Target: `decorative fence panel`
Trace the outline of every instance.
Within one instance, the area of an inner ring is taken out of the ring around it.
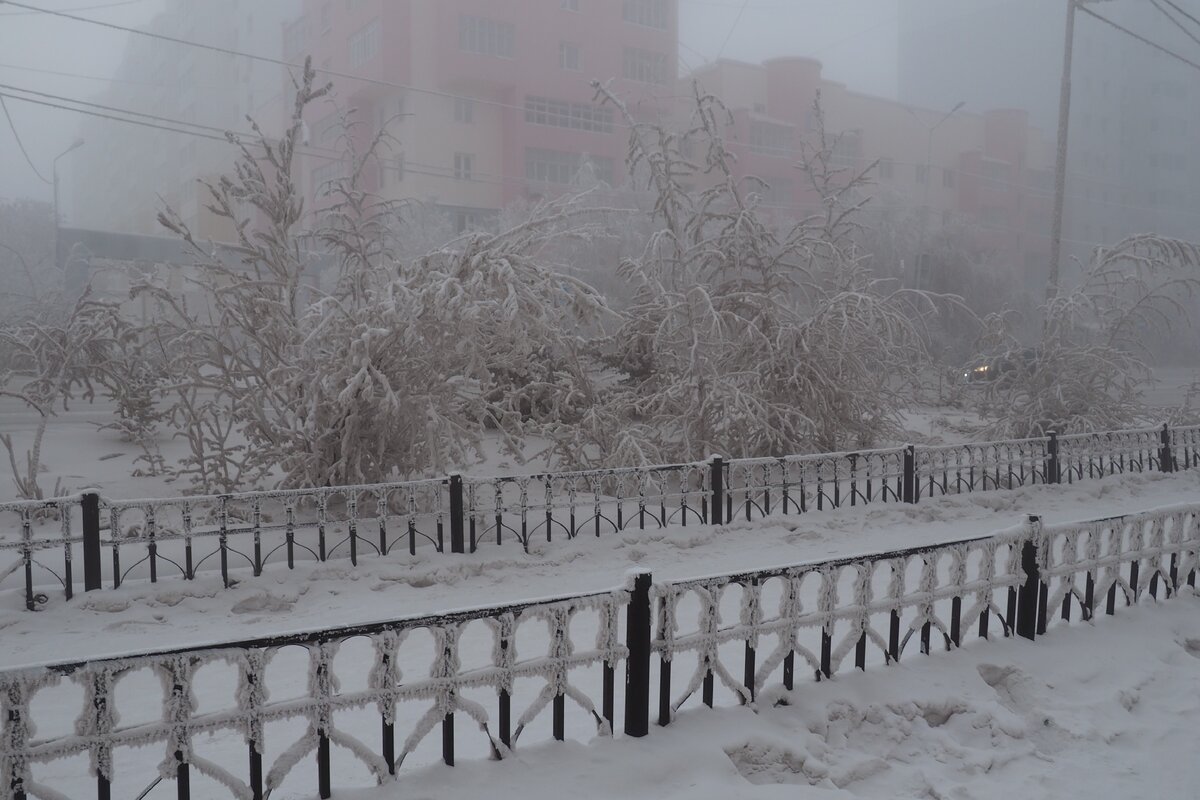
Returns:
[[[1034,640],[1073,616],[1092,622],[1120,605],[1195,592],[1196,571],[1200,568],[1200,504],[1087,522],[1046,526],[1036,518],[994,535],[923,547],[708,577],[654,583],[649,573],[635,574],[622,589],[356,626],[101,659],[38,665],[0,672],[0,800],[81,798],[80,780],[101,800],[108,800],[122,775],[115,753],[134,747],[156,747],[159,769],[143,766],[125,783],[135,788],[173,779],[179,799],[190,799],[192,781],[204,779],[230,797],[260,800],[299,771],[328,799],[335,783],[334,748],[346,753],[379,783],[391,780],[406,760],[440,727],[441,760],[452,766],[456,752],[456,715],[472,719],[491,758],[508,758],[522,733],[549,708],[553,739],[565,739],[568,707],[587,720],[586,736],[613,734],[616,707],[622,705],[625,736],[646,736],[651,707],[657,706],[659,725],[669,725],[680,707],[696,693],[711,707],[718,681],[741,704],[752,705],[770,683],[794,689],[797,657],[818,682],[847,667],[852,652],[856,669],[898,662],[918,642],[921,655],[957,649],[967,638],[1018,635]],[[141,672],[162,681],[161,701],[149,715],[125,723],[128,707],[146,699],[121,692],[122,682]],[[206,710],[204,673],[216,664],[236,673],[232,707]],[[74,709],[67,730],[39,737],[39,711],[54,701]],[[361,688],[352,687],[336,652],[356,645],[370,653]],[[203,755],[220,735],[237,743],[245,769]],[[463,646],[464,630],[484,625],[484,641],[468,653]],[[85,760],[72,784],[57,768],[73,758]],[[268,729],[287,721],[295,724],[278,746]],[[280,666],[296,647],[305,655],[289,670]],[[521,681],[534,683],[522,702],[513,704]],[[354,711],[374,719],[374,725],[347,718]],[[658,653],[658,687],[652,682],[652,659]],[[414,643],[421,635],[428,641],[423,657]],[[543,625],[543,634],[531,642],[526,633]],[[620,662],[625,663],[625,681],[615,681]],[[300,694],[286,697],[288,679]]]
[[[191,579],[218,571],[226,586],[241,578],[310,561],[341,559],[351,562],[426,548],[437,552],[466,553],[488,546],[530,548],[534,542],[601,536],[629,529],[658,529],[669,525],[710,524],[887,502],[918,503],[922,498],[1093,479],[1123,473],[1192,469],[1200,457],[1200,427],[1168,429],[1110,432],[938,447],[915,447],[761,459],[712,460],[686,464],[484,478],[458,476],[401,483],[140,500],[112,500],[91,493],[52,500],[0,504],[0,587],[14,573],[23,576],[26,606],[33,610],[59,587],[69,600],[75,591],[119,586],[127,580]]]

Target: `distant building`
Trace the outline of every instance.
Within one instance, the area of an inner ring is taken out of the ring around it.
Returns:
[[[471,227],[520,197],[560,194],[582,177],[621,184],[628,137],[616,108],[596,103],[591,80],[613,81],[613,88],[642,116],[659,114],[668,103],[677,81],[678,0],[304,0],[303,15],[287,24],[284,57],[295,62],[311,54],[314,66],[365,78],[361,80],[334,78],[336,93],[330,102],[317,102],[306,117],[311,135],[300,177],[310,208],[319,211],[331,202],[321,191],[331,179],[345,175],[350,165],[337,157],[346,144],[343,118],[349,110],[350,136],[360,151],[382,127],[396,140],[364,174],[362,187],[390,198],[415,198],[445,209],[457,230]]]
[[[285,82],[281,66],[141,36],[131,36],[110,88],[94,99],[97,103],[210,127],[217,140],[96,118],[86,118],[80,133],[87,143],[73,158],[74,225],[98,230],[153,235],[163,232],[155,219],[164,202],[175,209],[200,238],[232,241],[232,227],[206,210],[207,192],[197,181],[230,172],[238,151],[220,138],[224,130],[247,132],[249,115],[271,131]],[[147,27],[148,31],[195,42],[219,45],[273,58],[281,56],[283,20],[291,0],[204,0],[164,0],[164,9]],[[149,125],[166,124],[147,118]]]
[[[1008,267],[1014,279],[1027,286],[1035,285],[1047,257],[1050,203],[1047,194],[1052,178],[1052,148],[1041,131],[1031,126],[1025,111],[964,109],[915,107],[852,91],[843,85],[823,79],[821,62],[804,58],[776,58],[759,65],[723,60],[697,70],[694,75],[706,90],[722,98],[735,117],[729,148],[739,155],[738,170],[763,178],[769,185],[762,202],[794,217],[818,212],[820,205],[796,165],[800,158],[800,142],[814,134],[813,102],[820,91],[828,134],[841,136],[838,163],[853,172],[879,162],[873,174],[875,196],[869,208],[881,220],[911,223],[914,218],[929,235],[952,223],[970,228],[975,244],[989,253],[992,263]],[[919,262],[924,253],[912,252],[912,262]]]
[[[1151,231],[1200,241],[1200,157],[1194,145],[1200,133],[1200,83],[1194,69],[1080,12],[1077,19],[1065,225],[1068,250],[1080,256],[1097,245],[1110,244],[1130,234]],[[1033,121],[1052,135],[1057,128],[1066,3],[1037,0],[904,0],[901,4],[899,90],[902,101],[939,108],[964,99],[974,108],[1002,105],[1028,109]],[[1195,58],[1196,43],[1150,3],[1090,1],[1087,7],[1160,44]]]

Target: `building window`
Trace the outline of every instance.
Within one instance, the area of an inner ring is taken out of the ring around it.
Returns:
[[[359,68],[372,61],[378,56],[381,36],[378,19],[373,21],[350,37],[348,45],[351,68]]]
[[[580,12],[580,0],[560,0],[560,7],[564,10],[576,12]]]
[[[481,228],[481,219],[478,213],[470,211],[458,210],[454,216],[454,225],[456,233],[462,233]]]
[[[627,79],[642,83],[664,85],[668,82],[668,69],[667,56],[662,53],[636,48],[628,48],[624,48],[623,70],[623,77]]]
[[[403,181],[405,176],[405,158],[404,153],[394,157],[380,159],[380,187],[385,188],[391,185],[397,184]]]
[[[474,154],[455,153],[454,160],[454,176],[456,180],[469,181],[473,179]]]
[[[956,173],[954,169],[950,168],[943,168],[943,187],[951,189],[955,187],[956,179]]]
[[[623,0],[623,20],[633,24],[664,30],[669,29],[669,9],[668,0]]]
[[[580,50],[578,45],[570,42],[561,42],[559,50],[559,64],[561,69],[575,71],[580,71]]]
[[[473,124],[475,101],[470,98],[456,97],[454,100],[454,122],[464,124]]]
[[[589,168],[596,179],[611,185],[613,177],[613,162],[611,158],[595,157],[586,158],[580,154],[537,148],[527,148],[525,152],[526,164],[526,178],[532,182],[569,185],[582,173],[585,167]]]
[[[793,146],[794,130],[791,126],[760,120],[751,120],[750,127],[750,149],[754,152],[774,156],[791,157],[795,154]]]
[[[515,53],[515,27],[513,23],[486,18],[465,15],[460,17],[460,49],[466,52],[482,55],[506,58],[513,58]]]
[[[527,96],[525,102],[525,120],[529,123],[548,126],[603,133],[611,133],[613,129],[613,113],[611,109],[594,105],[573,103],[543,97]]]
[[[925,165],[916,165],[916,182],[920,184],[924,184],[928,182],[929,166]]]
[[[878,163],[878,168],[880,179],[891,181],[894,177],[894,163],[892,159],[888,158],[881,158]]]

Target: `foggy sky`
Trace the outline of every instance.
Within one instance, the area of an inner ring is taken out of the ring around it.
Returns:
[[[782,54],[817,57],[826,63],[826,75],[862,91],[894,96],[898,0],[747,0],[743,9],[743,0],[680,0],[681,72],[721,56],[755,62]],[[93,99],[110,84],[98,78],[112,77],[130,35],[64,19],[12,9],[0,3],[0,83],[81,99]],[[51,164],[55,156],[72,144],[83,118],[72,112],[41,108],[9,98],[7,105],[31,159],[44,176],[51,179]],[[6,119],[0,113],[0,198],[29,197],[50,201],[52,188],[35,175],[21,154]],[[121,5],[77,11],[80,15],[132,27],[144,25],[162,8],[161,0],[125,0]],[[71,218],[70,164],[74,159],[100,156],[84,147],[59,161],[62,214]],[[58,11],[103,4],[99,0],[25,0]],[[53,75],[17,67],[95,76],[91,79]]]

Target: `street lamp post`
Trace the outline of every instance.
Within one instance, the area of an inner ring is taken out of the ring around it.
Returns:
[[[922,218],[918,250],[915,266],[914,288],[920,289],[925,257],[923,253],[930,209],[930,195],[932,179],[932,158],[934,135],[937,129],[966,105],[966,101],[960,101],[937,121],[932,126],[928,126],[927,149],[927,155],[924,166],[924,182],[925,186],[922,210]],[[927,124],[911,109],[906,108],[910,115],[923,125]]]
[[[61,248],[59,204],[59,184],[57,166],[59,160],[73,151],[84,145],[85,141],[81,138],[76,138],[69,147],[54,158],[52,166],[53,178],[53,203],[55,234],[55,252],[56,266],[61,268],[64,266]]]

